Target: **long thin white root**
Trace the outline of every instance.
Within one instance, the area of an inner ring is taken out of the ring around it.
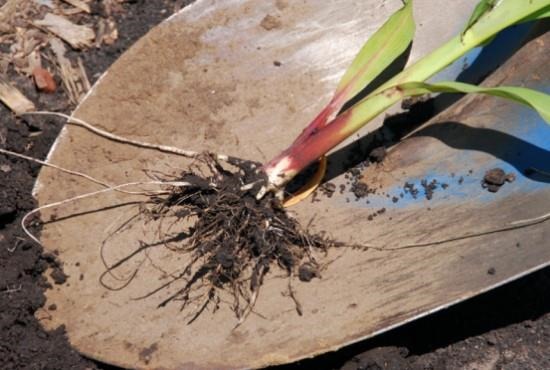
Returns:
[[[98,135],[108,139],[114,141],[139,147],[144,148],[157,150],[162,152],[180,155],[189,158],[197,158],[203,153],[195,151],[187,150],[171,146],[162,145],[145,142],[123,137],[118,135],[116,135],[101,129],[83,120],[59,112],[41,111],[37,111],[33,112],[27,112],[22,115],[47,115],[60,117],[66,119],[66,123],[82,127]],[[226,155],[216,154],[216,158],[221,161],[227,161],[229,157]]]
[[[34,209],[25,214],[21,221],[21,227],[28,237],[38,244],[41,245],[40,241],[28,230],[26,224],[29,217],[36,213],[46,209],[63,205],[80,200],[112,191],[116,191],[129,186],[149,185],[172,186],[188,186],[191,184],[187,182],[175,181],[168,182],[158,181],[150,181],[148,182],[133,182],[111,186],[107,188],[96,191],[83,194],[70,198],[55,202],[49,203]],[[143,195],[143,192],[138,193]]]
[[[81,172],[75,171],[61,167],[51,163],[47,162],[15,152],[0,148],[0,153],[3,154],[27,160],[41,165],[47,167],[52,168],[61,172],[86,179],[92,182],[107,188],[112,188],[113,185],[103,181]],[[127,191],[119,189],[114,189],[116,191],[127,194],[141,195],[146,194],[145,192],[135,191]]]
[[[41,160],[18,153],[0,148],[0,153],[11,156],[17,157],[23,159],[45,166],[55,169],[68,174],[84,178],[90,181],[95,183],[106,187],[110,187],[111,185],[107,183],[80,172],[67,169],[61,167]]]
[[[473,238],[514,230],[539,224],[550,220],[550,213],[546,213],[546,214],[532,218],[512,221],[505,226],[497,227],[479,231],[465,233],[461,235],[451,237],[437,240],[433,240],[420,243],[411,243],[389,247],[378,246],[371,244],[364,244],[356,246],[359,248],[373,249],[379,251],[396,251],[400,250],[432,246],[450,243],[450,242]]]

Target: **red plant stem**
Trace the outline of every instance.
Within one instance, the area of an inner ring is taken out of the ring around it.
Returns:
[[[402,98],[403,92],[397,88],[385,91],[372,95],[368,100],[345,111],[324,126],[310,131],[309,136],[302,135],[301,140],[297,140],[288,148],[264,165],[263,169],[268,177],[268,191],[280,188],[293,178],[299,172],[335,147],[373,118]]]
[[[307,139],[312,134],[316,131],[324,127],[328,124],[329,120],[332,116],[337,114],[338,112],[349,98],[346,93],[349,89],[348,88],[353,81],[350,82],[346,88],[334,95],[330,102],[325,107],[316,117],[300,134],[293,143],[293,145],[297,144]]]
[[[279,178],[270,178],[270,182],[275,186],[282,185],[304,168],[320,158],[320,157],[346,138],[345,134],[343,130],[351,115],[351,111],[346,111],[327,124],[322,127],[308,127],[292,145],[270,161],[264,165],[264,169],[267,174],[276,174]],[[306,130],[308,131],[306,136]]]

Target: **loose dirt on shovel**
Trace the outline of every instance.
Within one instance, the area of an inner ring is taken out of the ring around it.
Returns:
[[[278,370],[333,369],[451,369],[478,368],[516,370],[550,368],[550,269],[546,269],[515,282],[436,314],[356,345],[297,364],[279,367]],[[44,291],[61,286],[49,286],[41,273],[49,267],[62,272],[63,263],[53,254],[44,255],[41,247],[30,242],[21,230],[19,224],[24,214],[36,206],[31,190],[39,170],[36,164],[0,155],[0,369],[117,369],[111,366],[91,361],[83,357],[70,347],[62,327],[50,332],[43,331],[39,321],[46,319],[55,306],[44,307]],[[123,2],[123,11],[115,16],[120,38],[112,45],[86,51],[69,51],[81,57],[92,82],[127,48],[154,25],[171,14],[173,7],[184,2],[167,0],[140,0]],[[0,105],[0,147],[44,160],[63,123],[54,119],[28,120],[16,119],[4,106]],[[8,78],[36,104],[39,109],[61,110],[68,113],[72,108],[61,88],[54,95],[38,94],[29,79],[8,71]],[[69,276],[63,284],[69,284],[79,276]],[[1,44],[0,49],[8,49],[10,44]],[[91,5],[98,6],[101,2],[92,0]],[[307,265],[301,272],[308,276]],[[525,248],[519,240],[516,247]]]

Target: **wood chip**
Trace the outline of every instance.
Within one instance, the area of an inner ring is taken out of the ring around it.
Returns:
[[[102,44],[111,45],[115,43],[118,38],[118,32],[115,21],[111,19],[100,19],[97,26],[97,30],[95,44],[96,48],[99,48]]]
[[[63,0],[64,2],[69,4],[87,13],[91,13],[91,9],[89,5],[84,1],[80,0]]]
[[[40,52],[38,49],[34,49],[27,57],[29,69],[29,74],[32,74],[32,70],[33,72],[35,68],[41,68],[42,66],[42,57]]]
[[[16,10],[18,0],[8,0],[5,4],[0,7],[0,33],[7,33],[12,30],[12,26],[10,21],[13,17]]]
[[[0,76],[0,100],[11,110],[17,115],[27,112],[35,110],[35,107],[32,101],[31,101],[17,89],[13,86],[2,76]]]
[[[73,104],[78,104],[90,88],[90,84],[80,57],[77,62],[78,64],[75,68],[70,60],[65,56],[66,50],[64,44],[59,39],[55,38],[50,41],[50,46],[56,57],[58,73],[63,82],[63,85],[70,99]]]
[[[34,25],[40,28],[44,28],[70,44],[74,49],[80,49],[91,46],[95,38],[95,34],[92,28],[88,26],[75,24],[63,17],[55,14],[47,13],[43,20],[34,21]]]

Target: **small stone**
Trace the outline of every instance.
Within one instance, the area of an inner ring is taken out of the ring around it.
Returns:
[[[53,93],[58,88],[53,77],[50,72],[45,69],[40,67],[35,67],[32,73],[36,86],[38,90],[47,93]]]

